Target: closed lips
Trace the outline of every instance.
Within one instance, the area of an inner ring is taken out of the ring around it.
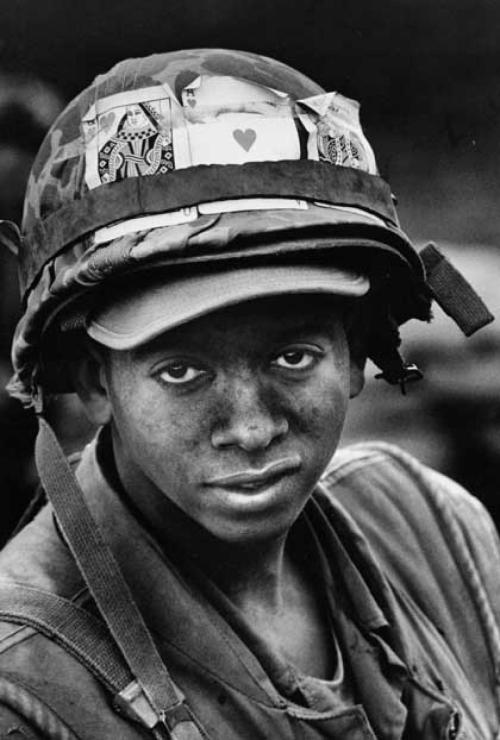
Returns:
[[[269,483],[283,475],[292,473],[299,469],[301,465],[301,459],[297,456],[291,456],[271,463],[263,468],[256,470],[255,469],[239,471],[228,475],[210,479],[206,481],[206,485],[224,487],[240,487],[255,488]]]

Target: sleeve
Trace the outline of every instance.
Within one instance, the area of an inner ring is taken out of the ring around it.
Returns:
[[[468,630],[475,614],[479,618],[475,626],[485,635],[496,670],[500,670],[500,542],[493,520],[482,503],[453,480],[425,466],[400,448],[383,442],[369,442],[347,448],[335,459],[327,481],[331,492],[351,514],[363,532],[383,569],[393,583],[407,591],[425,612],[431,604],[436,623],[448,624],[460,636],[458,625]]]
[[[43,735],[35,731],[30,723],[17,712],[3,703],[0,703],[0,740],[43,740]]]
[[[417,530],[423,510],[419,503],[419,497],[425,499],[428,510],[432,512],[419,536],[423,548],[434,549],[441,539],[451,556],[474,604],[488,647],[495,674],[500,670],[500,542],[497,530],[489,513],[481,502],[453,480],[436,471],[425,466],[398,448],[388,445],[378,444],[372,446],[384,452],[406,471],[417,484],[420,494],[413,497],[417,504],[409,518],[412,522],[412,529]],[[452,592],[454,588],[452,576],[453,569],[449,566],[447,578],[441,578],[442,589],[451,605],[455,602]],[[434,557],[433,570],[437,571],[440,565]],[[411,505],[406,505],[406,511],[411,511]],[[434,517],[437,528],[431,523]]]
[[[493,654],[500,666],[500,541],[496,527],[489,513],[481,502],[452,480],[433,470],[427,469],[427,475],[435,493],[435,500],[441,516],[444,529],[459,565],[468,582],[488,636]]]
[[[0,674],[0,740],[43,740],[79,740],[75,734],[49,706],[21,681],[9,675]]]

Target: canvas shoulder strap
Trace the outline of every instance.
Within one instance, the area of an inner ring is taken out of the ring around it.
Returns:
[[[133,679],[104,623],[89,612],[71,601],[52,593],[15,583],[0,582],[0,620],[31,627],[43,634],[64,648],[76,658],[114,694],[119,694]]]
[[[0,587],[0,620],[31,627],[62,647],[88,669],[112,694],[114,706],[119,713],[151,729],[157,724],[155,717],[110,635],[104,623],[89,612],[69,600],[52,593],[15,583],[1,582]],[[71,731],[47,706],[41,711],[42,702],[25,686],[20,685],[17,677],[2,674],[0,678],[0,699],[27,718],[35,729],[50,737],[58,738]]]
[[[151,731],[155,737],[176,740],[200,740],[208,737],[172,679],[157,650],[156,646],[117,563],[85,501],[83,493],[51,428],[43,418],[39,416],[39,431],[35,448],[35,457],[41,482],[52,505],[61,530],[106,626],[95,629],[97,620],[89,621],[74,604],[62,603],[51,597],[37,595],[34,602],[40,609],[27,605],[26,593],[17,592],[16,598],[26,617],[39,619],[39,628],[46,629],[57,639],[66,641],[66,646],[90,668],[100,673],[100,679],[116,692],[115,701]],[[107,647],[100,657],[106,656],[105,662],[95,657],[104,643]],[[71,619],[65,624],[62,613],[71,610]],[[115,675],[120,660],[122,664],[121,673]],[[70,630],[61,628],[62,624],[70,625]],[[129,680],[124,686],[125,674]]]

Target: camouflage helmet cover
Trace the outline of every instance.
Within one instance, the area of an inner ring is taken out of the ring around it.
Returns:
[[[410,288],[399,318],[427,318],[429,310],[421,261],[399,226],[390,190],[377,173],[374,155],[360,127],[357,103],[335,93],[327,93],[304,75],[278,61],[245,52],[205,49],[160,54],[123,61],[97,79],[70,103],[50,129],[34,163],[28,183],[19,251],[21,284],[25,297],[25,312],[17,328],[13,346],[14,377],[9,390],[28,404],[37,385],[41,337],[49,318],[65,304],[114,275],[146,265],[245,257],[260,253],[304,249],[304,235],[315,233],[314,246],[363,246],[385,251],[404,265]],[[256,247],[255,236],[265,236]]]
[[[69,202],[79,198],[88,190],[84,175],[84,133],[82,123],[91,107],[96,101],[129,91],[167,86],[180,101],[183,88],[201,75],[231,75],[263,85],[286,91],[295,99],[321,94],[323,90],[311,80],[282,63],[254,54],[224,50],[200,49],[196,50],[152,55],[146,58],[125,60],[117,64],[108,72],[97,77],[92,84],[71,102],[52,126],[34,162],[26,193],[23,221],[23,232],[28,233],[42,220]]]

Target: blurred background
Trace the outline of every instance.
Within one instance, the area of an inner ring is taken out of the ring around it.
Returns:
[[[419,245],[433,239],[454,260],[489,303],[492,312],[500,315],[500,4],[495,0],[332,0],[269,0],[265,2],[238,0],[119,0],[82,0],[77,4],[62,0],[12,0],[0,7],[0,217],[19,221],[25,183],[33,157],[48,126],[67,101],[89,83],[94,76],[122,58],[175,49],[205,46],[243,49],[273,56],[300,69],[325,87],[361,101],[362,125],[376,152],[379,168],[397,194],[402,225]],[[425,371],[425,381],[411,387],[404,397],[394,388],[373,380],[374,368],[369,368],[367,388],[351,407],[344,441],[378,438],[399,444],[433,466],[455,477],[485,502],[499,524],[498,482],[500,470],[500,328],[497,322],[467,342],[438,309],[432,326],[404,326],[405,355]],[[37,484],[31,458],[35,426],[34,419],[0,389],[0,541],[10,532]],[[14,256],[0,253],[0,385],[2,390],[10,374],[9,345],[20,309]],[[61,398],[53,410],[53,420],[68,451],[76,450],[92,432],[72,397]]]

